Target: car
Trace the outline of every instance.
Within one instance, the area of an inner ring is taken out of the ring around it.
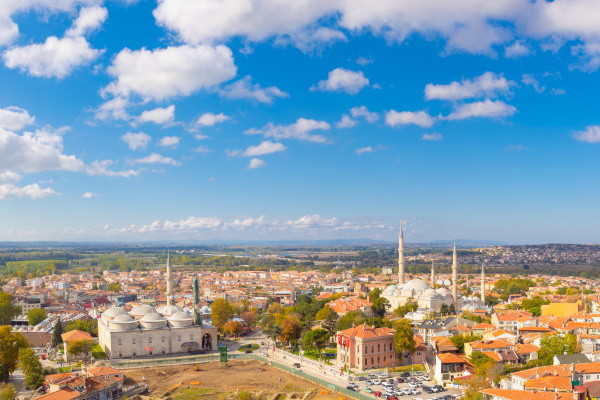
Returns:
[[[411,395],[417,395],[421,393],[419,391],[415,389],[411,389]]]
[[[349,386],[358,387],[358,386],[355,382],[351,382],[347,385]]]
[[[295,368],[300,368],[301,366],[301,364],[299,363],[294,363],[293,366]]]
[[[380,397],[382,394],[382,392],[380,391],[374,391],[372,394],[376,397]]]
[[[446,390],[445,388],[439,385],[435,385],[434,387],[439,391],[437,392],[442,392]]]
[[[359,381],[366,381],[367,379],[368,378],[364,376],[360,376],[356,379]]]
[[[253,351],[251,350],[245,350],[245,353],[253,353]]]
[[[372,379],[376,378],[376,375],[374,374],[369,374],[368,373],[367,378]]]
[[[364,391],[367,393],[374,393],[375,391],[371,388],[368,386],[364,388]]]
[[[373,379],[372,381],[374,385],[380,385],[382,383],[380,379]]]
[[[425,374],[424,371],[416,371],[415,370],[414,375],[423,375]]]
[[[349,390],[358,392],[359,391],[358,387],[351,385],[349,385],[345,388]]]
[[[410,382],[409,385],[411,387],[416,387],[419,385],[415,382]]]
[[[401,391],[406,395],[410,395],[412,393],[410,388],[402,388]]]
[[[425,392],[431,394],[429,393],[433,393],[432,389],[428,386],[423,386],[422,388]]]
[[[365,381],[365,384],[369,386],[375,385],[373,384],[375,383],[371,380],[369,379]]]
[[[399,377],[395,379],[398,381],[396,382],[400,383],[404,383],[405,381],[403,378]]]
[[[410,372],[404,372],[399,376],[404,377],[409,377],[411,375]]]
[[[404,393],[400,390],[396,390],[395,389],[394,394],[396,397],[400,397],[404,395]]]
[[[390,377],[389,373],[385,372],[379,374],[379,378],[386,379],[384,378],[388,378]]]

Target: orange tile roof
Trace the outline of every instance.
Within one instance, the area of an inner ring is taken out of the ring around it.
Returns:
[[[69,388],[64,388],[57,391],[43,395],[39,397],[35,398],[35,400],[68,400],[77,399],[81,393],[73,389]]]
[[[341,298],[337,300],[331,302],[327,304],[333,311],[339,314],[344,314],[352,311],[356,311],[361,309],[372,305],[370,301],[356,297],[349,297],[345,298]]]
[[[517,353],[521,355],[528,354],[539,351],[539,347],[535,345],[531,344],[518,344],[517,343],[516,348]]]
[[[550,328],[541,326],[539,327],[523,327],[519,328],[519,331],[528,332],[550,332],[551,330]]]
[[[573,400],[573,395],[569,393],[565,393],[537,392],[533,392],[517,390],[499,389],[485,389],[480,391],[481,393],[496,397],[500,397],[509,400],[520,400],[524,399],[533,400]]]
[[[475,342],[471,342],[470,344],[473,350],[474,349],[491,349],[505,347],[512,347],[513,345],[507,342],[499,340],[490,340],[492,341]]]
[[[547,390],[569,391],[572,389],[571,380],[571,376],[544,376],[539,378],[531,379],[525,382],[525,389]]]
[[[467,361],[463,358],[455,354],[451,353],[441,353],[437,355],[437,357],[441,362],[445,364],[460,363],[467,363]]]
[[[79,340],[93,340],[92,336],[88,333],[83,331],[77,330],[73,330],[62,334],[61,336],[64,342],[69,342]]]
[[[501,362],[502,361],[502,357],[497,353],[493,351],[482,351],[484,352],[480,352],[493,360],[497,362]]]
[[[67,372],[63,373],[52,374],[45,376],[45,381],[48,383],[52,383],[57,382],[63,380],[72,376],[74,374]]]
[[[98,367],[87,370],[87,374],[90,376],[100,376],[111,375],[120,374],[122,373],[118,370],[112,367],[106,366],[102,366]]]
[[[480,329],[486,330],[490,330],[495,329],[495,326],[491,324],[485,323],[480,323],[475,325],[471,328],[474,330],[482,330]]]
[[[376,328],[363,324],[350,328],[340,332],[342,334],[349,337],[353,336],[363,338],[374,338],[393,335],[395,333],[394,329],[384,327],[380,328]]]

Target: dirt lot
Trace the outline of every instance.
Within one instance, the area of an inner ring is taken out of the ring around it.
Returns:
[[[169,397],[174,400],[209,399],[241,399],[240,392],[247,392],[252,393],[252,399],[276,400],[291,399],[332,400],[348,399],[347,397],[314,384],[270,366],[263,362],[252,360],[232,360],[226,366],[218,362],[199,364],[200,371],[194,371],[194,365],[187,365],[168,367],[153,367],[145,369],[123,370],[124,375],[138,382],[147,381],[151,390],[151,397],[160,399]]]

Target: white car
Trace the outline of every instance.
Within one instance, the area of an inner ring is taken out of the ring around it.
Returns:
[[[379,379],[373,379],[372,381],[374,385],[379,385],[381,384],[381,380]]]
[[[383,379],[388,378],[390,377],[389,373],[381,373],[379,376],[379,378]]]

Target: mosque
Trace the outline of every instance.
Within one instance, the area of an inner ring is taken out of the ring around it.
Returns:
[[[417,311],[407,314],[405,317],[416,321],[425,319],[430,312],[439,312],[443,304],[449,306],[453,305],[455,310],[463,310],[463,302],[471,308],[481,307],[484,303],[484,292],[480,299],[470,297],[467,299],[459,298],[457,290],[458,270],[457,253],[456,244],[454,244],[452,262],[452,277],[451,290],[444,287],[435,289],[434,285],[435,279],[435,273],[433,265],[431,271],[431,282],[429,283],[421,279],[413,279],[405,282],[404,238],[402,226],[401,226],[399,241],[399,260],[398,258],[399,269],[398,284],[388,286],[382,293],[382,297],[386,298],[390,304],[390,309],[393,310],[399,306],[406,304],[410,300],[417,301],[418,307]],[[482,274],[481,278],[483,283],[484,276],[482,268]]]
[[[98,336],[100,345],[110,358],[124,358],[215,350],[217,346],[217,328],[209,324],[201,318],[202,311],[199,307],[198,279],[194,279],[194,299],[195,307],[191,310],[184,310],[173,303],[173,287],[170,255],[167,259],[167,304],[157,309],[149,305],[144,304],[136,306],[128,313],[123,307],[112,307],[107,309],[98,320]]]

